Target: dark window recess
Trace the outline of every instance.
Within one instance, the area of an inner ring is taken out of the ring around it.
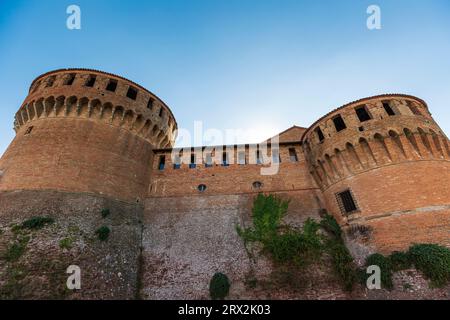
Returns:
[[[197,188],[200,192],[204,192],[207,188],[205,184],[201,184],[200,185],[199,184]]]
[[[69,74],[69,76],[68,74],[64,83],[64,85],[72,85],[75,79],[75,74]]]
[[[316,133],[318,137],[319,141],[323,141],[325,138],[323,134],[323,133],[319,127],[315,129]]]
[[[420,115],[418,116],[422,115],[422,114],[418,108],[416,107],[418,106],[410,105],[409,107],[411,111],[414,115]]]
[[[174,163],[173,168],[176,169],[180,169],[181,167],[180,163]]]
[[[205,167],[212,167],[212,157],[211,153],[207,153],[209,154],[206,154],[205,159]]]
[[[383,102],[383,107],[388,115],[390,116],[394,116],[395,114],[394,110],[393,110],[388,102]]]
[[[262,161],[259,149],[256,153],[256,160],[257,164],[262,164]]]
[[[365,106],[360,106],[362,107],[357,107],[355,110],[358,117],[361,123],[362,122],[366,121],[371,120],[371,117],[367,110]]]
[[[28,135],[31,134],[32,130],[33,130],[33,126],[31,126],[27,128],[24,134],[24,135]]]
[[[272,162],[275,163],[281,163],[281,159],[279,154],[279,150],[276,150],[276,149],[272,151]]]
[[[133,100],[136,100],[138,91],[136,91],[138,90],[132,87],[129,87],[126,95],[127,97]]]
[[[290,161],[293,162],[298,162],[298,159],[297,154],[295,150],[295,148],[289,148],[289,153]]]
[[[115,92],[116,91],[118,82],[115,80],[109,80],[109,81],[106,88],[107,91]]]
[[[344,191],[336,194],[338,202],[340,209],[343,214],[348,214],[358,210],[357,207],[356,203],[350,190],[346,190]]]
[[[163,115],[164,110],[162,106],[159,111],[159,117],[162,117]]]
[[[149,98],[149,100],[147,104],[147,108],[151,110],[153,109],[155,99],[151,98]]]
[[[46,83],[46,87],[52,87],[54,83],[55,79],[55,76],[50,76],[52,77],[47,78]]]
[[[222,155],[222,166],[229,166],[228,159],[228,155],[225,151]]]
[[[90,75],[85,84],[86,87],[93,87],[96,81],[96,76],[94,75]]]
[[[254,183],[253,181],[252,187],[255,189],[261,189],[262,187],[262,183],[259,181],[255,181]]]
[[[196,168],[195,157],[195,155],[193,154],[191,154],[190,165],[189,163],[189,168],[192,169]]]
[[[333,117],[333,122],[335,126],[337,132],[341,131],[345,129],[346,129],[346,125],[344,121],[340,115],[334,118]]]
[[[245,155],[245,151],[240,151],[238,154],[238,164],[241,165],[245,165],[246,163]]]
[[[364,127],[362,126],[361,125],[358,129],[360,130],[358,131],[362,131],[360,132],[364,131]]]
[[[158,169],[160,170],[164,170],[165,166],[165,156],[160,156],[159,158],[159,162]]]

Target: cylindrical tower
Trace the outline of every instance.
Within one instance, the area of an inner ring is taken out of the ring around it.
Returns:
[[[310,171],[323,193],[327,208],[343,226],[364,225],[373,230],[370,243],[380,252],[387,252],[407,248],[411,243],[418,242],[450,244],[450,187],[448,183],[450,176],[450,144],[448,139],[433,119],[425,102],[417,97],[398,94],[389,94],[362,99],[343,106],[329,113],[314,123],[303,135],[302,142]]]
[[[35,79],[30,87],[29,94],[16,114],[14,126],[17,135],[0,161],[0,191],[23,190],[51,190],[93,193],[128,201],[143,198],[149,182],[152,159],[152,149],[172,146],[177,126],[174,116],[165,103],[146,89],[131,81],[109,73],[86,69],[64,69],[46,73]]]

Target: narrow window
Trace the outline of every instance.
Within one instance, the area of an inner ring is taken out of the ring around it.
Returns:
[[[411,111],[414,115],[417,115],[421,116],[422,114],[417,106],[413,105],[412,103],[408,101],[408,105]]]
[[[131,99],[134,100],[136,100],[138,91],[134,88],[130,86],[128,89],[126,96]]]
[[[159,162],[158,169],[160,170],[164,170],[165,164],[165,156],[163,155],[159,157]]]
[[[292,162],[298,162],[298,159],[297,154],[295,148],[289,148],[289,154],[291,163]]]
[[[358,210],[357,207],[356,203],[350,190],[349,189],[342,192],[336,194],[337,199],[340,209],[343,214],[348,214]]]
[[[161,107],[159,111],[159,117],[163,117],[163,114],[164,110],[162,106]]]
[[[206,189],[207,188],[205,184],[202,184],[198,185],[197,189],[201,192],[204,192]]]
[[[94,75],[90,75],[86,81],[85,86],[88,87],[93,87],[96,81],[96,76]]]
[[[49,76],[51,77],[47,78],[46,83],[46,87],[52,87],[54,83],[55,79],[55,76]]]
[[[383,107],[388,115],[390,116],[394,116],[395,114],[394,110],[391,107],[389,103],[390,102],[383,102]]]
[[[212,167],[212,157],[211,153],[207,153],[205,156],[205,167]]]
[[[118,82],[116,80],[110,79],[107,85],[106,90],[108,91],[115,92],[117,87]]]
[[[28,135],[31,134],[32,130],[33,130],[33,126],[31,126],[27,128],[24,134],[24,135]]]
[[[333,117],[333,122],[335,126],[337,132],[341,131],[347,128],[344,121],[340,115],[339,115],[334,118]]]
[[[71,74],[67,75],[67,76],[65,80],[64,85],[72,85],[75,79],[75,74]]]
[[[229,166],[228,160],[228,156],[227,152],[223,152],[222,157],[222,166]]]
[[[262,164],[262,160],[261,157],[260,152],[258,149],[256,152],[256,158],[257,164]]]
[[[246,163],[245,155],[245,151],[239,151],[238,154],[238,164],[241,165],[245,165]]]
[[[317,135],[320,142],[322,142],[325,138],[322,131],[321,131],[320,127],[317,127],[315,130]]]
[[[173,168],[176,169],[180,169],[181,165],[181,160],[179,155],[175,155],[174,157],[174,161]]]
[[[197,168],[196,167],[195,154],[191,154],[190,162],[189,167],[191,169]]]
[[[277,149],[273,149],[272,152],[272,163],[281,163],[281,159],[279,154],[279,150]]]
[[[155,99],[154,99],[150,97],[147,104],[147,108],[151,110],[153,109]]]
[[[371,117],[367,110],[365,106],[360,106],[355,109],[357,115],[360,121],[360,122],[364,122],[372,119],[371,118]]]

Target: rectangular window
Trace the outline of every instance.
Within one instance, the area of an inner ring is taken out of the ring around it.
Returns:
[[[192,169],[196,168],[196,165],[195,154],[191,154],[190,165],[189,163],[189,168]]]
[[[223,152],[222,157],[222,166],[229,166],[228,156],[227,152]]]
[[[72,85],[75,79],[75,74],[68,74],[66,77],[65,82],[64,80],[64,85]]]
[[[161,107],[159,113],[159,117],[163,117],[163,114],[164,110],[162,106]]]
[[[110,79],[107,85],[106,90],[108,91],[115,92],[117,87],[118,82],[116,80]]]
[[[158,168],[160,170],[164,170],[165,166],[165,156],[163,155],[159,157],[159,161]]]
[[[337,132],[341,131],[345,129],[346,129],[346,125],[344,121],[340,115],[339,115],[334,118],[333,117],[333,122]]]
[[[88,87],[93,87],[96,81],[96,76],[94,75],[90,75],[86,81],[85,86]]]
[[[259,150],[257,150],[256,153],[256,160],[257,164],[262,164],[262,162],[261,155]]]
[[[46,83],[46,87],[52,87],[56,78],[54,77],[56,76],[49,76],[51,77],[47,78]]]
[[[346,215],[358,210],[356,203],[350,190],[348,189],[344,191],[336,194],[337,200],[342,214]]]
[[[147,108],[151,110],[153,109],[155,99],[154,99],[150,97],[148,102],[147,104]]]
[[[212,161],[212,157],[211,153],[207,153],[205,156],[205,167],[211,167],[213,166]]]
[[[360,122],[364,122],[372,119],[371,118],[371,117],[367,110],[365,106],[359,106],[361,107],[357,107],[355,110],[356,113]]]
[[[241,165],[245,165],[246,163],[245,155],[245,151],[239,151],[238,154],[238,164]]]
[[[273,149],[272,152],[272,163],[281,163],[281,159],[279,154],[279,150],[277,149]]]
[[[395,114],[394,110],[391,107],[389,103],[390,102],[383,102],[383,107],[388,115],[390,116],[394,116]]]
[[[134,100],[136,100],[137,96],[138,90],[130,86],[128,89],[126,96],[131,99]]]
[[[298,159],[297,154],[295,148],[289,148],[289,154],[291,163],[292,162],[298,162]]]
[[[317,127],[315,130],[319,140],[320,141],[322,142],[325,138],[322,131],[321,131],[320,127]]]

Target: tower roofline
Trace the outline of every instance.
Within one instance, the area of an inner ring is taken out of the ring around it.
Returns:
[[[308,127],[306,131],[302,134],[301,140],[302,142],[306,135],[314,126],[327,117],[333,113],[354,104],[362,103],[369,100],[382,98],[395,97],[400,97],[414,99],[420,102],[421,103],[428,109],[428,107],[427,103],[423,100],[415,96],[406,94],[390,93],[386,94],[383,94],[372,96],[367,97],[350,102],[343,105],[337,108],[332,110],[321,117]]]
[[[49,71],[38,76],[33,80],[29,88],[30,91],[36,81],[54,73],[67,72],[74,71],[74,72],[78,71],[83,72],[93,72],[101,74],[119,79],[126,81],[143,90],[150,94],[159,100],[167,109],[175,122],[175,125],[178,129],[178,124],[176,119],[170,107],[158,96],[146,88],[139,84],[129,79],[119,75],[95,69],[85,68],[60,68],[62,69],[57,69]]]

